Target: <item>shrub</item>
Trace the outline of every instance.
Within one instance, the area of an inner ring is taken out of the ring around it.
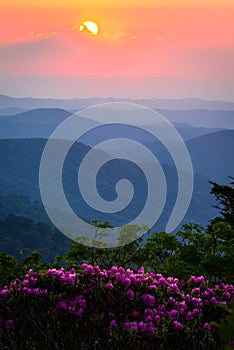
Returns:
[[[97,266],[82,264],[78,270],[72,269],[67,271],[63,268],[57,269],[49,269],[44,273],[37,273],[31,269],[21,280],[16,280],[8,286],[4,287],[0,292],[0,339],[1,349],[49,349],[69,350],[73,349],[179,349],[183,350],[192,349],[216,350],[224,348],[219,334],[219,330],[211,325],[211,320],[220,323],[227,313],[225,308],[218,307],[218,305],[229,305],[234,298],[234,286],[227,284],[212,284],[202,276],[198,277],[191,276],[187,282],[153,272],[148,273],[142,268],[135,271],[121,267],[113,267],[107,271]]]

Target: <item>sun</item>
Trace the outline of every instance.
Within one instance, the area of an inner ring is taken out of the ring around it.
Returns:
[[[83,22],[82,23],[79,28],[79,29],[81,32],[85,30],[86,30],[92,35],[97,36],[99,32],[99,29],[97,23],[94,23],[96,22],[89,20],[87,20]]]

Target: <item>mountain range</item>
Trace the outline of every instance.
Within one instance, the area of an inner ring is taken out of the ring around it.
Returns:
[[[2,192],[19,194],[29,197],[32,201],[41,201],[39,189],[39,168],[41,155],[45,145],[46,139],[13,139],[11,140],[0,140],[0,189]],[[116,182],[120,179],[124,177],[130,180],[134,183],[135,195],[135,202],[128,209],[127,214],[123,212],[117,221],[122,220],[123,224],[127,216],[131,218],[138,209],[142,206],[147,195],[147,191],[144,181],[139,173],[127,163],[121,163],[121,160],[117,160],[115,164],[110,167],[105,168],[99,178],[98,188],[100,188],[104,196],[109,197],[107,200],[112,200],[111,196],[115,193],[114,187]],[[90,149],[89,147],[80,143],[75,143],[69,153],[64,165],[63,174],[63,184],[68,201],[81,216],[85,217],[89,220],[100,218],[114,223],[111,215],[102,215],[98,212],[86,207],[77,189],[77,169],[81,161]],[[205,225],[214,215],[216,211],[212,206],[214,203],[214,198],[209,193],[211,187],[208,182],[208,178],[203,175],[195,175],[195,183],[192,201],[184,222],[192,221],[201,223]],[[168,202],[158,226],[154,229],[161,230],[165,229],[165,222],[169,215],[175,201],[176,196],[175,185],[177,181],[177,176],[174,168],[165,165],[164,168],[168,184]],[[96,150],[97,157],[100,157],[98,150]],[[211,180],[215,180],[212,176]]]
[[[42,203],[39,188],[39,167],[42,153],[48,138],[57,127],[75,112],[95,104],[116,101],[110,98],[102,99],[97,98],[64,100],[23,98],[16,98],[0,95],[0,218],[5,219],[9,213],[28,217],[51,224]],[[209,180],[224,184],[228,182],[228,176],[234,176],[234,165],[232,151],[234,147],[234,103],[222,101],[205,101],[198,99],[172,100],[164,100],[154,99],[142,100],[122,99],[121,101],[138,103],[153,108],[172,123],[184,141],[191,158],[195,176],[193,196],[188,210],[181,224],[193,221],[206,226],[210,219],[217,215],[217,210],[213,206],[215,202],[214,198],[210,193],[211,186]],[[117,134],[129,138],[136,139],[156,154],[165,174],[167,182],[167,195],[165,208],[153,230],[163,231],[172,210],[176,197],[177,176],[175,166],[165,149],[149,135],[133,128],[124,131],[123,126],[119,125],[109,126],[85,117],[81,114],[77,119],[77,125],[98,126],[95,131],[82,136],[72,147],[64,163],[63,176],[63,183],[66,196],[74,211],[88,222],[94,219],[101,219],[109,221],[113,224],[121,222],[123,224],[134,217],[135,212],[139,212],[147,196],[146,183],[141,173],[128,162],[120,159],[104,167],[97,177],[97,187],[105,200],[114,200],[116,195],[115,185],[121,178],[126,178],[131,181],[135,189],[133,202],[123,211],[118,216],[102,213],[87,206],[77,188],[77,170],[82,160],[92,148],[96,146],[95,153],[97,160],[101,154],[97,144],[103,140],[115,138]],[[163,127],[161,124],[151,123],[150,130]],[[116,150],[110,146],[107,152],[111,155]],[[129,155],[136,152],[133,146],[128,151]],[[144,162],[149,161],[138,153],[139,158]],[[146,125],[143,117],[141,127]],[[108,123],[108,112],[104,123]]]
[[[153,98],[145,99],[117,98],[110,97],[108,98],[84,98],[62,99],[53,99],[51,98],[47,99],[26,97],[18,98],[8,96],[0,94],[0,114],[3,115],[10,109],[15,108],[26,110],[41,108],[59,108],[69,110],[73,112],[83,108],[97,104],[116,101],[120,102],[128,102],[140,104],[151,108],[167,110],[213,110],[234,111],[234,102],[218,100],[210,101],[197,98],[175,99],[159,99]]]
[[[57,127],[72,114],[72,113],[62,109],[49,108],[40,108],[13,115],[0,115],[0,139],[15,138],[48,138]],[[186,141],[195,137],[221,130],[225,128],[230,129],[234,129],[234,120],[232,112],[202,111],[197,111],[197,119],[193,115],[196,111],[177,111],[176,114],[171,111],[160,111],[163,115],[169,119],[179,132],[182,138]],[[80,116],[76,118],[80,123],[84,124],[91,121],[84,117]],[[158,124],[154,125],[152,123],[152,128],[160,126]],[[142,120],[142,124],[144,127],[144,120]],[[225,125],[225,127],[221,127],[221,125]],[[111,133],[108,137],[112,137]]]

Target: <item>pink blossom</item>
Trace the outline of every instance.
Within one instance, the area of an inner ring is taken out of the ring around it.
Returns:
[[[2,297],[7,298],[9,295],[9,291],[7,286],[4,286],[2,290],[0,290],[0,297]]]
[[[178,329],[180,330],[184,327],[183,326],[180,322],[174,321],[173,320],[173,324],[172,322],[174,329]]]
[[[168,286],[168,287],[171,291],[179,294],[180,292],[178,287],[177,284],[174,283]]]
[[[8,330],[9,329],[14,329],[15,327],[14,321],[11,319],[7,320],[6,319],[5,326]]]
[[[176,317],[178,314],[179,313],[178,310],[172,309],[174,310],[169,311],[168,313],[168,317],[172,319],[176,318]]]
[[[141,332],[142,332],[146,331],[148,326],[146,325],[148,324],[142,321],[141,320],[138,324],[138,327]]]
[[[142,298],[145,304],[148,305],[153,306],[155,305],[155,301],[156,301],[154,296],[153,296],[149,294],[146,294],[142,295]]]
[[[105,286],[106,289],[110,291],[111,291],[115,288],[114,287],[112,283],[107,283]]]
[[[203,326],[203,328],[209,330],[207,331],[211,331],[212,328],[211,327],[209,323],[205,323]]]
[[[186,320],[190,320],[194,319],[194,314],[193,316],[192,312],[189,311],[186,316]]]
[[[204,276],[194,277],[196,276],[191,276],[188,281],[189,282],[201,283],[205,282],[205,280]]]
[[[160,322],[161,320],[161,319],[160,315],[156,315],[155,314],[154,319],[156,322]]]
[[[137,330],[138,328],[137,322],[133,322],[135,321],[131,322],[130,323],[130,328],[134,330]]]
[[[195,293],[197,294],[200,294],[201,292],[200,288],[198,287],[195,288],[191,291]]]
[[[117,324],[115,320],[112,320],[110,323],[110,327],[109,325],[110,328],[115,327],[117,327]]]
[[[130,300],[134,300],[134,291],[130,289],[126,292],[126,294],[129,298]]]
[[[142,267],[138,269],[138,274],[144,274],[145,270],[144,272],[144,267]]]

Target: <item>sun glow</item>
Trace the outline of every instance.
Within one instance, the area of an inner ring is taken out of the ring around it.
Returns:
[[[82,22],[82,23],[79,28],[79,29],[81,32],[85,30],[87,30],[89,33],[90,34],[95,36],[98,35],[99,30],[98,26],[94,21],[89,20]]]

